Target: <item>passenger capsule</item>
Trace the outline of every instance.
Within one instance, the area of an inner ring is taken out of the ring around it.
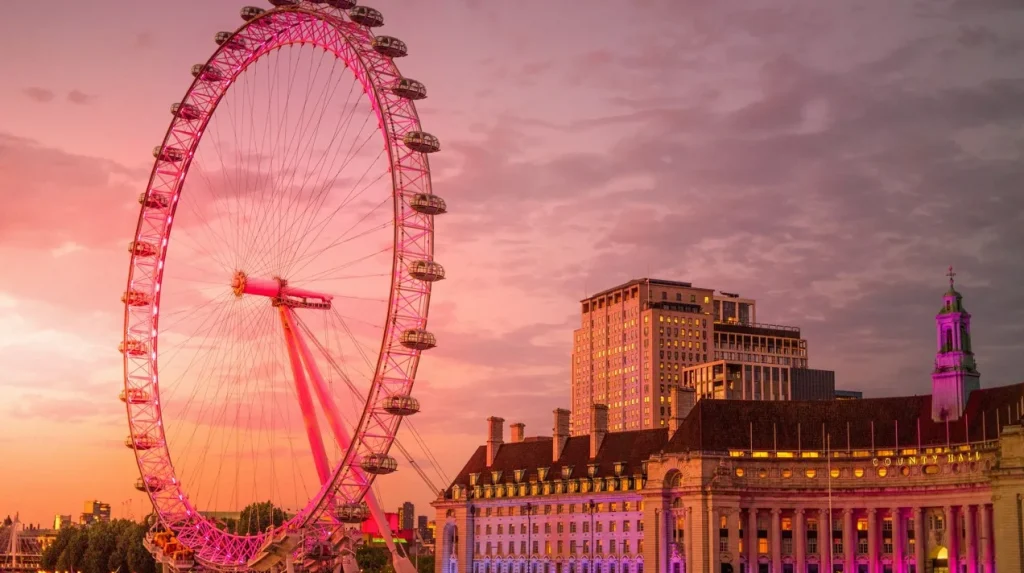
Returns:
[[[383,409],[390,414],[400,416],[409,416],[420,412],[420,405],[418,400],[409,395],[396,395],[385,398],[383,405]]]
[[[372,46],[375,51],[387,57],[392,58],[405,57],[408,53],[407,45],[402,40],[389,36],[376,36],[372,42]]]
[[[185,156],[185,152],[178,148],[161,146],[156,146],[153,150],[153,157],[161,161],[172,162],[180,162]]]
[[[126,341],[119,342],[119,350],[122,354],[126,354],[130,356],[143,356],[147,354],[149,350],[148,346],[145,342],[135,339],[129,339]]]
[[[440,144],[437,137],[426,132],[420,131],[412,131],[407,133],[403,137],[403,143],[411,150],[423,153],[433,153],[440,150]]]
[[[194,105],[186,103],[174,103],[171,107],[171,113],[175,116],[187,120],[192,120],[199,119],[202,115],[201,111]]]
[[[136,480],[135,489],[142,492],[149,491],[158,492],[165,488],[163,480],[154,476],[144,479],[140,477]]]
[[[269,0],[270,4],[274,5],[275,7],[292,6],[299,4],[299,0]]]
[[[427,93],[425,85],[418,81],[408,78],[402,78],[390,89],[394,94],[400,97],[410,100],[421,100],[427,97]]]
[[[143,241],[134,241],[129,244],[129,252],[139,257],[151,257],[156,255],[157,249],[155,245],[151,243]]]
[[[215,34],[215,40],[216,44],[230,50],[244,50],[247,46],[243,39],[234,35],[232,32],[222,31]]]
[[[436,347],[436,337],[431,333],[422,329],[410,329],[404,331],[400,336],[400,344],[407,348],[415,350],[427,350]]]
[[[437,195],[424,193],[420,193],[413,196],[410,202],[410,207],[414,210],[421,213],[431,215],[436,215],[443,214],[447,212],[445,201]]]
[[[435,282],[445,279],[445,271],[441,264],[431,261],[420,260],[412,262],[409,266],[409,274],[414,278],[426,282]]]
[[[151,397],[149,393],[142,389],[138,388],[131,388],[126,390],[122,390],[119,396],[120,401],[130,404],[145,404],[151,402]]]
[[[127,439],[126,437],[125,444],[127,448],[138,450],[147,450],[155,448],[160,444],[158,439],[147,434],[140,434],[133,439],[130,435]]]
[[[347,10],[353,8],[356,4],[356,0],[326,0],[326,3],[332,7],[343,10]]]
[[[363,503],[346,503],[341,505],[337,509],[337,518],[343,523],[361,523],[367,521],[371,515],[367,504]]]
[[[166,194],[153,192],[139,194],[138,200],[140,204],[149,209],[165,209],[169,207],[171,202],[170,196]]]
[[[366,6],[354,6],[349,11],[349,16],[354,22],[367,27],[380,27],[385,23],[381,12],[373,8]]]
[[[136,307],[149,305],[151,301],[150,293],[136,290],[131,290],[124,293],[121,298],[122,303],[127,305]]]
[[[260,16],[266,12],[263,8],[256,7],[252,6],[246,6],[241,9],[240,14],[243,20],[250,21]]]
[[[372,453],[361,460],[359,466],[367,473],[378,475],[383,475],[392,473],[397,470],[397,461],[392,457],[386,454],[376,453]]]
[[[217,68],[206,64],[195,64],[191,70],[193,76],[204,81],[217,82],[221,81],[225,78],[225,74]]]

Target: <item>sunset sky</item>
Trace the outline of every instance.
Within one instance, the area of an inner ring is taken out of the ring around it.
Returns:
[[[777,0],[762,8],[742,1],[377,0],[388,33],[408,42],[411,54],[398,63],[404,74],[426,83],[430,97],[418,106],[425,129],[440,137],[443,151],[432,158],[435,191],[449,202],[449,214],[437,220],[437,256],[450,277],[436,287],[429,322],[440,346],[425,355],[415,389],[424,409],[414,420],[447,474],[454,475],[485,436],[485,417],[525,422],[527,435],[550,435],[552,409],[568,406],[571,339],[582,297],[643,275],[685,281],[758,299],[760,322],[800,326],[809,342],[810,367],[835,369],[838,386],[880,396],[929,392],[935,317],[951,264],[973,320],[975,350],[984,387],[1024,380],[1024,255],[1024,6],[1014,0],[825,2]],[[138,470],[123,442],[127,432],[121,390],[121,303],[138,203],[152,165],[150,151],[167,129],[169,104],[179,100],[192,80],[188,68],[212,54],[214,33],[238,26],[240,2],[226,0],[50,2],[9,2],[0,25],[6,55],[0,59],[0,269],[0,516],[20,510],[23,520],[51,524],[55,513],[79,514],[86,498],[111,502],[116,516],[147,514],[144,497],[132,488]],[[386,508],[410,499],[425,514],[432,494],[408,467],[379,481]]]

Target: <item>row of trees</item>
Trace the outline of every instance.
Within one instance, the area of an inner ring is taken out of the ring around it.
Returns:
[[[60,530],[56,539],[42,554],[41,569],[48,571],[87,573],[156,573],[156,563],[142,544],[149,526],[126,520],[114,520],[110,522],[98,522],[86,527],[68,527]],[[238,520],[230,519],[220,522],[219,526],[232,533],[247,535],[266,530],[270,526],[280,526],[287,518],[285,512],[268,501],[250,504],[240,514]],[[383,546],[360,546],[355,557],[363,573],[393,573],[389,551]],[[416,560],[419,573],[432,573],[434,569],[434,560],[432,556],[419,556]]]
[[[61,529],[53,543],[43,551],[41,558],[41,569],[49,571],[72,571],[84,573],[109,573],[119,571],[123,573],[156,573],[156,565],[153,558],[143,546],[143,540],[148,529],[147,525],[121,519],[108,522],[99,522],[86,527],[68,527]]]

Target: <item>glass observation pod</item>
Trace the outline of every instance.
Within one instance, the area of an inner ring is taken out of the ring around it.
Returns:
[[[394,395],[384,399],[383,405],[383,409],[387,412],[393,415],[404,416],[414,415],[420,411],[420,405],[417,399],[409,395]]]
[[[150,304],[151,300],[150,294],[146,292],[135,290],[131,290],[124,293],[121,298],[121,302],[129,306],[137,307],[142,306],[146,306]]]
[[[139,491],[152,491],[157,492],[163,490],[165,486],[162,480],[156,477],[150,477],[144,480],[140,476],[135,483],[135,488]]]
[[[185,155],[184,151],[178,148],[172,147],[156,146],[153,150],[153,157],[161,161],[170,162],[178,162],[184,159]]]
[[[137,436],[133,440],[131,436],[125,439],[125,443],[126,447],[137,450],[148,450],[156,447],[160,445],[160,443],[158,439],[147,434],[142,434]]]
[[[445,279],[445,271],[441,264],[431,261],[420,260],[414,261],[409,265],[409,274],[414,278],[426,282],[435,282]]]
[[[121,391],[119,395],[120,401],[130,404],[145,404],[151,402],[151,397],[149,393],[142,389],[138,388],[129,388],[131,389]]]
[[[299,0],[269,0],[270,4],[274,5],[275,7],[294,6],[299,4]]]
[[[427,350],[436,347],[436,337],[431,333],[422,329],[410,329],[403,332],[400,337],[400,341],[401,345],[407,348],[415,350]]]
[[[119,342],[119,352],[132,356],[142,356],[147,354],[149,350],[148,346],[145,342],[135,339],[129,339],[126,341]]]
[[[362,523],[370,518],[370,512],[367,504],[363,503],[346,503],[339,506],[336,513],[338,520],[344,523]]]
[[[240,14],[243,20],[250,21],[260,16],[266,12],[263,8],[256,7],[252,6],[246,6],[240,9]]]
[[[318,3],[325,3],[334,8],[343,10],[347,10],[353,8],[356,4],[356,0],[322,0]]]
[[[156,255],[157,251],[156,246],[151,243],[143,241],[132,241],[129,245],[129,252],[140,257],[151,257]]]
[[[147,208],[163,210],[169,207],[171,202],[170,197],[166,194],[152,192],[148,193],[144,193],[140,194],[138,199],[139,203]]]
[[[204,81],[217,82],[224,80],[225,74],[220,69],[206,64],[194,64],[191,70],[192,75],[197,78]]]
[[[445,201],[438,196],[433,194],[420,193],[415,195],[410,202],[410,207],[417,212],[429,215],[436,215],[443,214],[447,212]]]
[[[402,40],[389,36],[376,36],[372,42],[373,49],[382,55],[391,58],[405,57],[408,53],[408,49],[406,44]]]
[[[410,100],[421,100],[427,98],[427,91],[424,84],[416,80],[409,78],[400,78],[391,89],[394,94],[400,97]]]
[[[352,21],[367,27],[379,27],[383,25],[384,21],[382,13],[376,9],[366,6],[353,6],[349,11],[349,15]]]
[[[174,103],[171,107],[171,113],[176,117],[187,120],[195,120],[202,117],[201,111],[194,105],[186,103]]]
[[[230,50],[243,50],[248,47],[242,38],[235,36],[232,32],[222,31],[215,34],[215,43],[218,45]]]
[[[397,461],[392,457],[386,454],[376,453],[372,453],[360,461],[360,466],[365,472],[376,475],[383,475],[392,473],[397,470]]]
[[[440,150],[440,144],[437,137],[429,133],[421,131],[412,131],[407,133],[403,137],[403,143],[411,150],[423,153],[433,153]]]

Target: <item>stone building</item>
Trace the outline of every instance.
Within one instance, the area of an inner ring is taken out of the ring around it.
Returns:
[[[555,410],[553,437],[527,437],[519,423],[506,444],[502,419],[489,419],[487,444],[480,446],[435,504],[439,526],[437,573],[755,573],[971,573],[1024,571],[1021,516],[1024,512],[1024,384],[981,389],[970,343],[970,318],[952,284],[937,318],[937,348],[932,395],[841,401],[778,401],[696,400],[692,390],[672,388],[672,411],[667,427],[609,433],[607,406],[593,405],[588,416],[589,435],[569,437],[569,411]]]

